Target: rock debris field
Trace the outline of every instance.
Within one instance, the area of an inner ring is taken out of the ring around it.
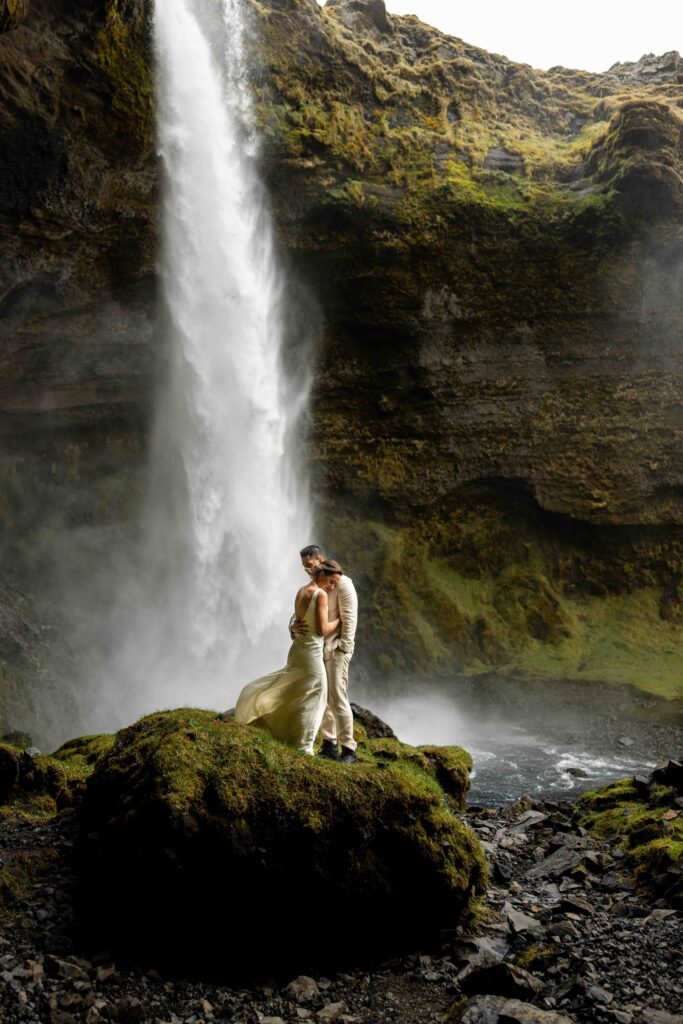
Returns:
[[[8,911],[0,940],[0,986],[4,1024],[96,1024],[101,1021],[125,1024],[274,1024],[308,1021],[324,1024],[424,1024],[437,1021],[471,1024],[683,1024],[683,929],[679,913],[666,906],[666,900],[646,901],[619,875],[619,850],[589,838],[576,822],[572,804],[544,804],[527,800],[514,808],[471,809],[466,816],[482,841],[491,865],[491,886],[477,927],[442,933],[438,949],[421,950],[375,967],[326,977],[303,975],[248,989],[159,976],[158,972],[113,962],[110,953],[79,949],[73,909],[75,819],[64,814],[44,824],[5,819],[0,825],[0,855],[6,889],[5,866],[13,865],[14,891],[4,893]],[[321,927],[322,915],[315,913],[310,927]]]

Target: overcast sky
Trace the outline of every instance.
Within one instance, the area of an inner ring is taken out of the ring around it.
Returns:
[[[635,3],[630,0],[574,0],[570,3],[561,3],[550,0],[424,0],[387,0],[387,10],[399,14],[415,14],[424,21],[479,47],[540,68],[560,65],[594,71],[603,71],[617,61],[632,61],[649,52],[660,54],[670,50],[683,50],[683,2],[679,0],[648,0]]]

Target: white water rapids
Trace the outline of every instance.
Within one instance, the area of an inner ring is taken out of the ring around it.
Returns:
[[[158,142],[164,175],[162,230],[163,346],[168,358],[151,455],[144,527],[139,559],[126,581],[127,594],[110,621],[111,650],[101,669],[87,716],[89,728],[110,730],[154,709],[184,705],[228,708],[245,682],[284,663],[289,642],[287,627],[296,589],[304,579],[297,552],[312,540],[308,490],[298,470],[299,429],[309,390],[311,355],[305,341],[288,333],[283,277],[277,263],[272,225],[256,166],[256,145],[244,52],[247,26],[241,0],[155,0],[154,29],[157,70]]]

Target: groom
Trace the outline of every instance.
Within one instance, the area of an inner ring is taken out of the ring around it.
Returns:
[[[323,743],[318,755],[348,764],[357,762],[356,743],[353,737],[353,716],[348,698],[348,679],[349,665],[353,652],[357,622],[358,602],[356,590],[351,579],[343,574],[335,589],[328,593],[328,615],[330,620],[341,617],[341,625],[324,642],[324,660],[328,682],[328,701],[322,723]],[[326,558],[319,546],[312,545],[301,549],[300,555],[303,568],[310,576],[314,568]],[[305,632],[306,626],[297,620],[292,627],[293,632]],[[341,743],[341,755],[338,749]]]

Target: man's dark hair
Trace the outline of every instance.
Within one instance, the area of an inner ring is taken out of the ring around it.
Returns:
[[[322,550],[319,546],[315,545],[309,545],[300,550],[300,558],[309,557],[316,557],[322,555]]]

